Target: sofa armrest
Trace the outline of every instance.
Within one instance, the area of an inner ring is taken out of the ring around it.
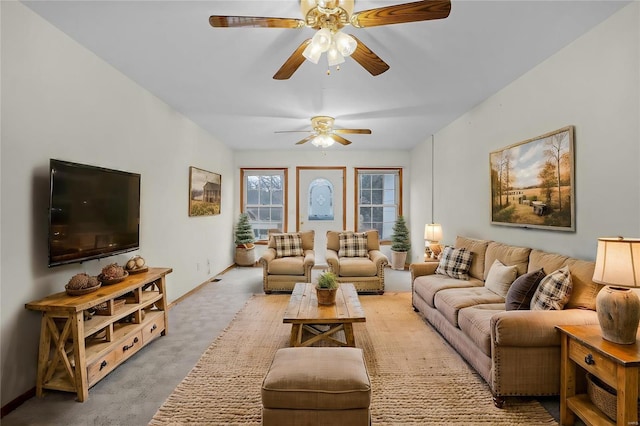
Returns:
[[[335,250],[329,249],[326,250],[325,258],[329,267],[329,270],[337,275],[339,275],[339,263],[338,254]]]
[[[555,325],[598,325],[597,312],[583,309],[566,309],[564,310],[534,311],[528,310],[504,311],[494,314],[491,319],[491,331],[492,345],[501,346],[536,347],[560,345],[560,333],[556,330]]]
[[[273,248],[268,248],[259,259],[259,263],[265,268],[267,268],[269,262],[270,262],[276,258],[276,250]]]
[[[439,264],[438,262],[426,262],[422,263],[414,263],[410,264],[409,269],[411,273],[411,282],[415,281],[415,278],[419,276],[430,275],[435,274],[436,269]]]
[[[379,250],[369,250],[368,254],[371,261],[375,264],[377,269],[379,269],[382,267],[386,266],[388,263],[388,258]]]

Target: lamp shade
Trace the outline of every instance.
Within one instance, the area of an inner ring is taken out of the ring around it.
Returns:
[[[593,278],[594,282],[602,284],[625,287],[640,287],[640,239],[630,239],[618,237],[616,238],[599,238],[597,248],[596,261]]]
[[[442,234],[442,226],[439,224],[432,223],[425,225],[424,239],[428,241],[432,241],[437,242],[441,240],[443,235]]]

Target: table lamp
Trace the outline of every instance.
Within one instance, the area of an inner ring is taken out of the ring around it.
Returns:
[[[439,242],[442,238],[442,228],[440,224],[433,223],[425,225],[424,239],[427,244],[427,254],[430,254],[430,258],[437,258],[441,251],[441,247]]]
[[[619,344],[632,344],[636,342],[636,336],[640,319],[640,300],[635,292],[629,288],[640,287],[640,239],[631,239],[620,237],[613,238],[599,238],[598,242],[593,281],[597,283],[606,285],[598,294],[596,298],[596,311],[604,339]]]

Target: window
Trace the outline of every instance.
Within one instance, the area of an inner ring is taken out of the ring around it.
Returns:
[[[402,169],[395,168],[391,169],[372,169],[356,168],[356,213],[355,218],[357,231],[365,231],[371,229],[378,230],[381,240],[391,240],[392,229],[397,217],[402,214]]]
[[[268,229],[277,229],[286,233],[287,223],[286,219],[287,187],[287,169],[257,169],[241,168],[242,187],[241,202],[241,211],[248,215],[257,241],[268,240]]]

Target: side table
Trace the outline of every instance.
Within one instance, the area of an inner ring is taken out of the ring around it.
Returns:
[[[581,326],[555,326],[561,333],[561,378],[560,401],[560,425],[573,425],[577,414],[587,425],[622,425],[627,426],[638,425],[638,391],[640,364],[640,347],[638,343],[627,345],[616,344],[603,339],[599,325]],[[577,365],[617,390],[617,416],[615,424],[593,404],[586,393],[577,394],[576,377]]]

